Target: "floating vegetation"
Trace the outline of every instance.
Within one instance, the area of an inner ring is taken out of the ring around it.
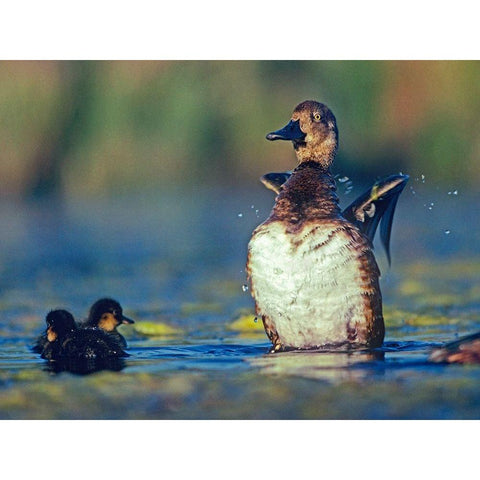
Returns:
[[[134,331],[142,335],[156,337],[162,337],[180,335],[184,332],[180,329],[161,322],[145,321],[137,321],[133,326]]]
[[[399,308],[388,306],[384,306],[384,320],[387,329],[395,327],[414,326],[418,327],[425,326],[453,325],[465,322],[465,320],[460,317],[455,317],[433,313],[431,314],[419,313]]]
[[[256,332],[265,334],[262,322],[258,322],[257,317],[252,314],[243,314],[236,318],[232,323],[228,324],[228,329],[240,332],[249,332],[247,333]]]

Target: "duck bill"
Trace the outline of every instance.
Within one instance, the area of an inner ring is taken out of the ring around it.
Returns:
[[[122,315],[122,319],[121,323],[124,324],[131,324],[135,323],[134,320],[131,319],[127,317],[123,316]]]
[[[278,140],[282,140],[293,141],[302,139],[305,137],[305,133],[300,129],[299,120],[292,120],[284,127],[276,131],[271,132],[266,135],[266,139],[271,141]]]

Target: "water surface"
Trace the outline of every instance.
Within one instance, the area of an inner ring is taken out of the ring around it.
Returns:
[[[0,261],[0,418],[7,419],[284,419],[329,419],[480,418],[480,366],[435,365],[427,362],[429,351],[443,342],[480,329],[480,269],[478,216],[470,206],[478,204],[478,196],[461,192],[455,195],[439,189],[423,190],[412,177],[415,194],[407,187],[399,202],[392,235],[392,265],[390,269],[379,244],[375,250],[381,268],[386,328],[385,345],[374,352],[295,352],[267,355],[269,344],[260,324],[253,321],[253,302],[248,291],[244,291],[246,248],[252,229],[268,215],[274,197],[260,186],[250,191],[191,189],[142,196],[51,204],[0,203],[2,223]],[[68,308],[78,319],[85,316],[91,304],[101,296],[112,296],[121,302],[127,315],[137,320],[135,326],[120,327],[128,342],[130,356],[117,368],[85,374],[54,370],[28,348],[44,327],[44,317],[51,308]],[[362,190],[356,187],[341,203],[347,205]]]

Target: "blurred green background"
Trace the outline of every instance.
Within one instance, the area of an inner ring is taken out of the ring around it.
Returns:
[[[335,171],[364,180],[402,171],[414,176],[424,175],[437,184],[475,186],[480,180],[478,162],[480,151],[480,62],[474,61],[0,61],[0,197],[33,198],[52,195],[85,196],[116,195],[176,186],[209,185],[237,186],[253,184],[265,172],[291,169],[295,164],[293,150],[282,142],[270,143],[265,140],[265,134],[284,125],[296,104],[306,99],[315,99],[326,103],[336,115],[340,133],[340,149]]]

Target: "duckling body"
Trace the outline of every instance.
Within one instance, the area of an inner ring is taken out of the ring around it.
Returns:
[[[60,347],[56,355],[55,359],[86,360],[97,359],[102,360],[114,357],[123,357],[129,355],[122,350],[122,345],[111,336],[99,330],[87,329],[77,329],[76,331],[61,340]]]
[[[299,163],[280,190],[269,218],[253,232],[248,248],[247,273],[256,306],[256,313],[262,318],[266,332],[273,345],[272,351],[329,347],[365,347],[372,348],[381,346],[384,336],[381,294],[379,284],[380,273],[373,254],[371,241],[355,224],[346,220],[339,207],[334,178],[330,172],[330,166],[335,156],[338,143],[338,135],[335,118],[329,108],[319,102],[308,101],[296,106],[289,125],[266,136],[270,140],[292,140]]]
[[[81,328],[92,330],[99,330],[105,332],[113,339],[120,344],[123,348],[127,348],[127,343],[124,337],[118,332],[117,327],[123,324],[134,324],[133,320],[123,315],[123,310],[119,302],[110,298],[103,298],[98,300],[91,306],[87,320],[80,325]]]
[[[123,350],[121,345],[112,337],[100,330],[86,329],[80,329],[75,322],[73,317],[67,310],[52,310],[46,317],[47,328],[45,334],[47,341],[41,353],[41,357],[50,360],[60,361],[64,360],[79,361],[96,359],[101,360],[109,358],[129,356]]]

